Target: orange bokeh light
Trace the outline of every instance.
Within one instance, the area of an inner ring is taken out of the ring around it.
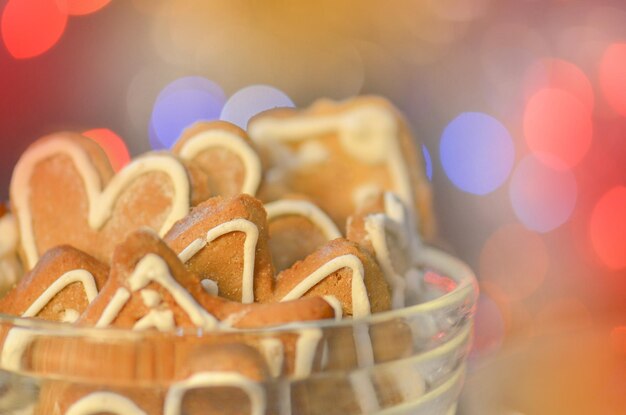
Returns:
[[[56,0],[60,10],[70,15],[84,15],[88,14],[93,13],[101,9],[111,2],[111,0]]]
[[[623,69],[626,68],[626,43],[616,43],[609,46],[606,50],[601,60],[599,68],[599,80],[600,86],[606,100],[614,111],[622,116],[626,116],[626,71]]]
[[[555,156],[560,159],[569,167],[577,165],[589,150],[591,144],[593,131],[591,110],[572,94],[559,89],[547,88],[539,91],[532,96],[528,102],[525,110],[523,124],[525,139],[530,149],[536,153],[545,153]]]
[[[596,252],[604,264],[611,269],[619,269],[626,268],[626,187],[622,186],[617,186],[604,194],[597,203],[592,212],[589,229],[591,241]]]
[[[538,289],[544,281],[549,265],[549,257],[546,246],[540,234],[529,230],[519,224],[510,224],[500,228],[489,237],[482,250],[480,257],[480,276],[483,282],[492,284],[498,288],[499,292],[509,300],[520,300],[526,298]]]
[[[83,135],[90,138],[99,144],[105,152],[109,159],[114,170],[118,171],[130,162],[130,155],[125,143],[119,136],[109,129],[103,128],[98,129],[94,129],[83,132]]]
[[[2,38],[7,49],[12,56],[18,59],[25,59],[40,55],[54,46],[62,36],[67,24],[67,15],[59,9],[55,0],[8,0],[2,14],[1,25]]]

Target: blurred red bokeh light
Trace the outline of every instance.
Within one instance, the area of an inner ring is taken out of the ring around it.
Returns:
[[[609,46],[606,50],[601,60],[599,70],[599,83],[605,98],[608,103],[615,112],[626,117],[626,43],[616,43]]]
[[[592,113],[589,107],[584,104],[575,96],[559,89],[549,88],[541,90],[533,95],[526,106],[523,124],[526,141],[530,149],[536,153],[545,153],[555,156],[564,162],[569,168],[578,164],[588,151],[591,144],[593,131],[592,122]]]
[[[622,186],[618,186],[611,189],[602,196],[596,205],[592,213],[590,224],[590,236],[595,250],[605,265],[612,269],[617,269],[626,268],[626,187]]]
[[[56,0],[60,10],[70,15],[84,15],[92,13],[97,11],[109,4],[111,0]]]
[[[18,59],[23,59],[37,56],[45,52],[55,45],[62,35],[66,27],[68,16],[59,9],[55,0],[8,0],[2,14],[1,25],[2,38],[7,49],[12,56]]]
[[[83,132],[83,135],[90,138],[98,143],[103,149],[107,155],[115,171],[118,171],[130,162],[130,156],[125,143],[119,136],[109,129],[103,128],[98,129],[94,129]]]

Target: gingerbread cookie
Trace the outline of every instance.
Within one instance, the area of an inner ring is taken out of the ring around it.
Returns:
[[[125,242],[117,247],[113,259],[110,279],[98,297],[90,305],[80,319],[78,323],[100,327],[112,326],[140,330],[154,328],[163,331],[170,331],[176,328],[201,328],[213,331],[219,327],[251,328],[283,324],[295,321],[317,320],[334,317],[334,309],[324,300],[320,298],[281,304],[243,304],[218,297],[206,292],[196,276],[187,270],[176,254],[151,231],[141,230],[129,235]]]
[[[313,203],[305,199],[292,197],[287,199],[279,200],[265,204],[269,229],[269,244],[274,265],[278,273],[290,267],[296,262],[304,258],[329,241],[341,237],[341,233],[329,216]]]
[[[259,382],[268,379],[267,365],[256,349],[242,344],[222,344],[196,347],[186,357],[180,368],[169,382],[166,389],[146,390],[145,386],[122,381],[105,387],[72,384],[59,381],[50,382],[44,386],[35,414],[61,413],[72,415],[81,415],[87,413],[110,413],[124,415],[237,414],[264,414],[267,403],[266,392]]]
[[[394,107],[386,100],[373,97],[359,97],[343,103],[336,103],[324,100],[303,111],[284,109],[267,111],[253,118],[248,125],[248,134],[259,147],[262,155],[269,167],[266,174],[266,183],[260,191],[260,197],[267,202],[280,197],[285,191],[303,194],[310,198],[332,217],[338,226],[343,227],[347,218],[369,199],[389,190],[397,193],[400,197],[420,218],[423,234],[428,237],[434,234],[434,222],[431,209],[431,192],[419,154],[406,124]]]
[[[0,297],[15,285],[23,275],[23,269],[17,253],[17,247],[19,238],[18,234],[17,225],[14,217],[7,209],[5,205],[0,203]]]
[[[345,316],[362,317],[376,312],[390,310],[391,302],[389,288],[380,269],[373,258],[364,250],[356,244],[340,238],[332,241],[290,268],[280,273],[277,277],[273,301],[287,301],[310,295],[317,296],[332,296],[340,303]]]
[[[11,204],[17,219],[20,233],[20,252],[27,269],[33,268],[42,253],[55,246],[69,244],[93,256],[103,262],[108,263],[114,247],[130,231],[146,225],[164,235],[174,222],[187,214],[193,199],[204,199],[194,195],[194,191],[201,195],[206,192],[206,183],[196,183],[199,174],[190,174],[181,161],[165,153],[154,153],[139,157],[115,175],[105,154],[95,142],[77,134],[69,133],[58,133],[40,139],[29,147],[16,165],[11,183]]]
[[[232,196],[242,193],[255,195],[262,179],[262,166],[254,146],[243,130],[233,124],[223,121],[214,121],[210,122],[198,122],[185,130],[171,151],[182,158],[191,162],[205,173],[209,180],[209,187],[214,195]]]
[[[265,210],[259,201],[248,195],[239,195],[227,198],[221,197],[212,198],[193,209],[189,215],[177,223],[164,238],[171,248],[177,253],[188,269],[199,277],[201,281],[207,280],[216,282],[220,297],[249,304],[254,301],[263,301],[270,297],[273,289],[274,271],[268,246],[268,239]]]
[[[387,192],[368,207],[369,213],[363,213],[349,217],[347,225],[347,237],[365,248],[375,257],[383,272],[392,292],[392,302],[393,308],[400,308],[405,305],[407,284],[412,277],[412,274],[418,273],[417,266],[415,262],[422,244],[412,215],[398,196],[390,192]]]

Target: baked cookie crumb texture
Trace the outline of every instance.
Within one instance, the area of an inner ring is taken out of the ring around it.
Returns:
[[[304,111],[274,110],[256,116],[245,131],[226,122],[201,122],[187,128],[171,152],[147,153],[115,174],[104,152],[94,142],[76,133],[57,133],[38,140],[28,148],[15,167],[10,190],[11,206],[0,205],[0,292],[8,292],[0,301],[0,313],[57,322],[59,331],[72,326],[144,331],[151,346],[137,351],[135,344],[96,341],[89,336],[36,336],[25,328],[4,326],[0,331],[0,366],[7,371],[37,370],[44,374],[116,380],[112,385],[51,381],[42,386],[35,413],[79,415],[104,412],[119,414],[248,414],[283,413],[299,400],[297,390],[269,388],[267,382],[277,378],[312,380],[306,392],[324,394],[331,385],[315,381],[315,372],[363,368],[408,356],[412,349],[411,330],[401,321],[369,327],[362,323],[334,329],[312,323],[325,320],[360,319],[419,301],[423,270],[415,261],[424,238],[435,234],[429,189],[414,141],[398,112],[384,99],[369,97],[338,103],[323,100]],[[351,407],[370,410],[386,403],[373,396],[377,388],[388,388],[398,403],[406,397],[405,388],[391,376],[380,374],[372,378],[349,378],[334,385],[335,391],[348,390],[354,398]],[[140,382],[156,382],[162,387],[147,394]],[[196,335],[178,337],[171,334],[183,330]],[[114,362],[101,356],[116,356]]]

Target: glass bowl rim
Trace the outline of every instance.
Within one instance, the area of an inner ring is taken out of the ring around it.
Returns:
[[[434,299],[403,308],[375,313],[358,319],[322,320],[290,323],[268,327],[258,328],[204,330],[200,329],[178,329],[168,332],[161,332],[152,330],[140,331],[112,327],[100,328],[81,326],[74,326],[62,323],[22,317],[0,313],[0,327],[4,326],[7,329],[37,330],[37,335],[49,335],[69,337],[87,337],[100,340],[139,340],[153,337],[162,339],[169,337],[190,337],[230,335],[268,336],[295,333],[308,329],[328,329],[352,327],[362,325],[368,326],[395,320],[429,313],[463,300],[469,300],[473,310],[478,294],[478,286],[475,275],[468,265],[459,259],[437,248],[423,245],[415,259],[417,264],[453,279],[457,284],[454,289]]]

